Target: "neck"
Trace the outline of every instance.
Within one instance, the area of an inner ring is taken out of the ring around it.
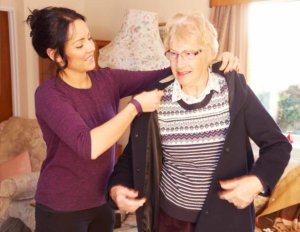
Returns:
[[[91,88],[92,84],[90,78],[86,72],[81,73],[70,71],[72,70],[64,70],[66,71],[62,71],[59,75],[62,80],[69,85],[75,88],[82,89],[86,89]]]
[[[190,96],[197,97],[203,92],[207,85],[208,81],[209,74],[207,70],[202,73],[201,74],[197,81],[193,82],[186,86],[182,86],[182,91],[188,95]]]

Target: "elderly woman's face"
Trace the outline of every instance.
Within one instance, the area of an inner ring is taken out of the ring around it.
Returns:
[[[168,59],[169,57],[171,67],[174,77],[178,80],[182,87],[182,88],[194,85],[197,85],[202,77],[206,75],[209,67],[209,65],[207,61],[206,52],[199,44],[198,40],[192,38],[184,41],[182,40],[175,40],[170,43],[170,48],[167,54]]]

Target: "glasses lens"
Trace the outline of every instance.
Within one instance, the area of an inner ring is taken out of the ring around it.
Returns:
[[[203,51],[201,50],[197,50],[199,51],[184,51],[179,54],[179,53],[171,51],[167,51],[165,54],[167,58],[171,61],[176,61],[180,55],[182,59],[188,61],[186,60],[191,60],[195,59],[196,56],[201,52]]]
[[[170,60],[172,60],[172,61],[177,59],[178,54],[174,52],[170,51],[168,51],[165,53],[167,58]]]
[[[194,59],[196,55],[195,52],[187,51],[185,51],[181,53],[182,58],[185,60],[190,60]]]

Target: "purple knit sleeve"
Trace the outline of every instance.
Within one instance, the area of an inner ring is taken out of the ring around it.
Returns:
[[[121,98],[127,96],[133,95],[141,92],[146,90],[150,85],[172,74],[170,68],[166,68],[166,69],[151,71],[139,71],[117,70],[113,70],[115,69],[110,70],[112,78],[114,85],[119,87],[119,94]]]
[[[83,120],[79,114],[72,105],[69,99],[62,93],[58,91],[54,88],[46,85],[42,85],[42,86],[38,88],[35,94],[35,101],[36,115],[39,122],[43,131],[44,138],[51,141],[54,137],[58,137],[59,142],[64,143],[70,147],[73,151],[84,158],[89,159],[91,158],[91,144],[90,129]],[[50,143],[51,146],[59,146],[58,144],[54,144]]]

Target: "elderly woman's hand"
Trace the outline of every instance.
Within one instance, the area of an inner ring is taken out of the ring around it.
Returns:
[[[117,186],[112,187],[110,193],[110,195],[112,199],[116,204],[120,210],[122,210],[128,213],[129,212],[134,212],[145,203],[146,199],[144,198],[138,198],[138,193],[136,190],[127,188],[127,187],[119,185],[115,185]]]
[[[237,178],[232,179],[230,180],[220,181],[220,184],[224,191],[220,192],[219,195],[220,199],[226,200],[234,205],[238,208],[241,209],[245,208],[252,203],[254,199],[259,193],[263,191],[263,186],[259,179],[256,176],[252,175],[247,175],[249,176],[244,176]]]
[[[228,52],[222,52],[224,53],[220,54],[219,60],[223,61],[222,62],[220,69],[222,71],[224,71],[224,73],[227,73],[234,70],[238,72],[240,68],[239,65],[239,58],[233,55],[232,53]]]

